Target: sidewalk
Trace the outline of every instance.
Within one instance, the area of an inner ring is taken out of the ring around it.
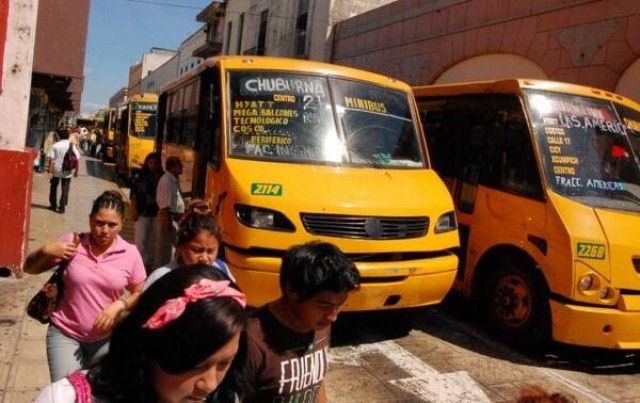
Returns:
[[[45,345],[45,338],[47,327],[27,317],[25,309],[27,303],[52,273],[48,272],[34,276],[24,274],[22,278],[0,278],[0,403],[17,403],[32,402],[38,395],[40,390],[50,383]],[[37,249],[40,245],[72,231],[85,232],[89,229],[89,213],[94,199],[105,190],[118,190],[117,184],[113,182],[108,171],[99,160],[83,156],[80,166],[79,177],[72,179],[68,205],[65,214],[58,214],[47,209],[48,203],[49,184],[45,173],[34,173],[29,239],[29,251]],[[132,240],[132,225],[127,225],[126,220],[122,235],[126,240]]]

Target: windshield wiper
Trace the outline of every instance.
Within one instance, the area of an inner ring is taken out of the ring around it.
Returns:
[[[355,146],[348,141],[346,141],[348,151],[353,153],[367,164],[367,166],[372,167],[378,169],[386,169],[385,165],[383,164],[377,159],[373,156],[365,152],[361,149]]]
[[[626,190],[596,189],[587,187],[583,188],[584,194],[581,196],[590,197],[596,197],[606,199],[626,201],[633,203],[640,206],[640,198],[634,194]],[[581,195],[573,195],[578,197]]]
[[[606,195],[618,200],[622,200],[632,202],[636,204],[640,205],[640,197],[639,197],[632,193],[626,190],[606,190]]]

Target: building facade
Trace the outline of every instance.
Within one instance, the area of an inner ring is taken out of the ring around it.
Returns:
[[[128,81],[128,95],[131,96],[144,93],[143,79],[147,77],[151,71],[153,71],[165,63],[177,54],[177,52],[172,50],[157,48],[152,48],[148,51],[143,53],[140,61],[130,66]]]
[[[292,57],[324,61],[329,61],[331,53],[331,27],[337,22],[392,2],[394,0],[234,0],[227,3],[225,14],[225,36],[223,46],[223,54],[244,54]]]
[[[202,31],[206,34],[205,43],[194,51],[193,56],[203,58],[203,59],[221,54],[224,37],[226,0],[218,0],[211,3],[197,15],[196,20],[205,24]]]
[[[29,137],[27,145],[37,147],[46,133],[64,122],[65,112],[80,112],[80,108],[84,81],[84,67],[90,0],[49,0],[40,2],[38,9],[37,25],[35,41],[29,126]]]
[[[152,71],[150,71],[148,75],[142,79],[142,88],[145,93],[159,93],[164,85],[176,79],[178,70],[179,55],[176,51],[176,54],[159,67]]]
[[[640,101],[640,2],[613,0],[418,0],[399,0],[388,5],[340,22],[334,28],[332,62],[364,68],[402,79],[412,84],[425,84],[509,77],[541,78],[587,85],[613,91]]]

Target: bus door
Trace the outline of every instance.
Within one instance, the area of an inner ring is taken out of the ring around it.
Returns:
[[[118,113],[115,130],[114,147],[114,157],[116,165],[116,171],[121,175],[126,171],[127,163],[127,157],[129,145],[128,142],[129,110],[129,106],[122,106],[117,113]]]
[[[194,194],[200,197],[205,197],[217,214],[221,196],[217,192],[215,183],[218,179],[218,173],[221,168],[222,154],[221,128],[220,91],[219,68],[212,68],[201,76],[200,89],[200,102],[203,107],[199,108],[197,146],[199,153],[194,172]]]
[[[528,225],[520,217],[527,217],[519,211],[526,205],[532,207],[522,199],[541,199],[542,189],[531,138],[520,101],[515,95],[499,94],[458,96],[431,98],[417,94],[417,99],[434,168],[448,185],[454,200],[459,226],[461,246],[460,266],[457,275],[458,280],[462,280],[470,268],[475,266],[484,247],[469,249],[468,245],[482,245],[487,231],[505,232],[505,240],[512,237],[512,242],[518,243],[515,238],[526,238],[525,229]],[[538,203],[536,215],[544,214],[542,205]]]

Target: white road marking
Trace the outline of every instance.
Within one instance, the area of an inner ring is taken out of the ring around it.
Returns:
[[[490,401],[483,391],[469,375],[465,370],[453,373],[442,374],[408,351],[393,341],[384,341],[380,342],[370,343],[353,346],[339,355],[329,353],[329,363],[357,366],[367,365],[363,355],[377,353],[385,356],[400,369],[407,373],[410,377],[389,381],[395,386],[427,402],[450,403],[458,402],[462,403],[467,402],[481,403]]]

